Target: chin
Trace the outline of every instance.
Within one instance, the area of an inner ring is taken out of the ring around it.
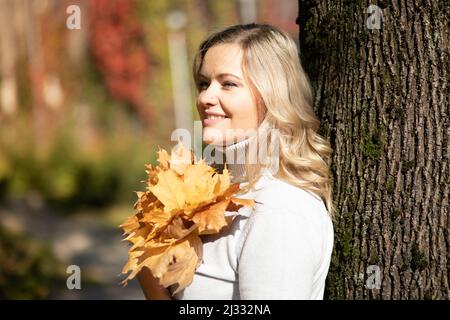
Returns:
[[[203,139],[203,142],[209,145],[218,146],[225,146],[226,144],[226,143],[220,140]]]
[[[219,145],[223,145],[224,143],[223,135],[221,131],[216,129],[207,127],[208,128],[204,128],[203,139],[203,140],[206,144]]]

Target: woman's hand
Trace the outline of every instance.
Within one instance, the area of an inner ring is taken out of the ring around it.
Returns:
[[[154,277],[151,272],[148,268],[144,267],[138,275],[139,282],[141,286],[145,296],[147,300],[172,300],[170,293],[168,290],[159,284],[159,280]]]

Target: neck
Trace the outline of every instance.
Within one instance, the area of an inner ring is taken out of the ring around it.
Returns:
[[[250,142],[252,138],[251,137],[246,139],[230,145],[224,147],[218,146],[215,147],[215,157],[216,161],[222,161],[218,163],[222,163],[225,161],[227,168],[231,176],[231,182],[234,183],[246,182],[247,181],[245,165],[247,152],[248,152]]]

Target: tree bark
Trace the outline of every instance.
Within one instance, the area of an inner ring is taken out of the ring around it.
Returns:
[[[335,246],[326,287],[325,299],[450,299],[450,291],[449,144],[450,125],[449,94],[449,1],[424,1],[399,0],[373,1],[381,10],[380,29],[368,28],[367,19],[375,16],[367,11],[370,1],[327,0],[309,1],[299,0],[300,49],[302,61],[315,89],[314,109],[322,122],[322,134],[329,138],[334,150],[331,169],[333,178],[334,199],[337,209],[335,225]],[[380,272],[380,286],[374,281],[378,267]]]

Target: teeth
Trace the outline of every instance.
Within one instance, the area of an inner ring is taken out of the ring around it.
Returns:
[[[223,119],[226,117],[222,116],[210,115],[208,115],[208,119],[214,120],[219,119]]]

